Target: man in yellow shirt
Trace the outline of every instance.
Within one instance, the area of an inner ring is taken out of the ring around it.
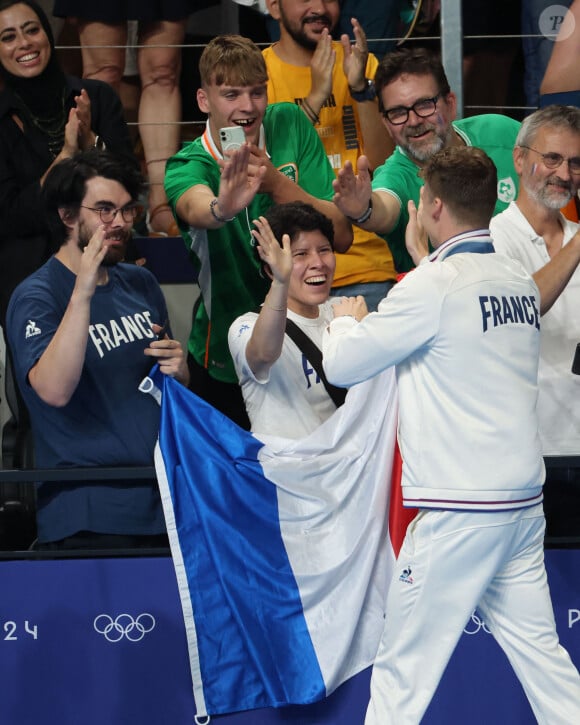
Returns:
[[[374,55],[369,54],[364,32],[356,19],[352,19],[355,41],[353,45],[345,34],[340,41],[332,41],[331,34],[339,19],[341,5],[337,0],[267,0],[268,12],[280,25],[280,41],[263,50],[268,72],[268,103],[293,102],[299,105],[318,131],[332,166],[336,173],[349,159],[355,168],[358,157],[363,153],[369,158],[372,168],[381,165],[394,147],[382,124],[374,91],[373,79],[378,62]],[[395,281],[395,270],[391,253],[383,238],[353,225],[354,242],[347,253],[337,255],[333,294],[351,296],[364,295],[370,310],[375,309]]]

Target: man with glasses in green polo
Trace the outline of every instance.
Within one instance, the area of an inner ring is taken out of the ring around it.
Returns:
[[[580,370],[578,358],[574,366],[576,348],[580,340],[580,272],[577,268],[580,258],[580,226],[564,217],[560,210],[577,194],[580,187],[580,108],[569,106],[552,105],[535,112],[523,121],[513,152],[514,164],[521,183],[517,200],[492,220],[490,227],[496,251],[518,260],[539,282],[549,279],[556,292],[563,291],[541,319],[538,410],[540,438],[544,455],[568,456],[580,454]],[[577,513],[580,490],[580,476],[577,469],[548,469],[545,491],[545,504],[549,534],[578,533],[580,518]]]
[[[516,198],[518,181],[512,161],[512,150],[520,124],[507,116],[488,114],[456,120],[456,95],[451,91],[440,59],[423,48],[398,50],[386,55],[379,65],[375,77],[375,86],[385,127],[397,145],[393,154],[375,171],[371,181],[367,159],[361,156],[355,169],[347,162],[334,183],[336,205],[355,224],[385,237],[391,249],[397,272],[406,272],[415,266],[405,246],[405,230],[409,219],[408,202],[418,203],[420,187],[424,184],[418,171],[440,149],[456,145],[480,147],[494,161],[498,172],[498,191],[495,213],[501,212]]]

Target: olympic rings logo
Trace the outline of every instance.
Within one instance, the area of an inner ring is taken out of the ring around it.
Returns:
[[[131,642],[137,642],[142,640],[146,634],[152,631],[156,625],[156,621],[153,615],[149,613],[143,613],[135,618],[128,614],[124,613],[119,615],[114,619],[106,614],[101,614],[95,617],[93,624],[95,631],[104,636],[106,640],[112,643],[122,640],[124,637]]]
[[[476,611],[473,611],[463,631],[466,635],[474,635],[481,631],[482,631],[488,634],[492,634],[490,630],[484,621],[478,615]]]

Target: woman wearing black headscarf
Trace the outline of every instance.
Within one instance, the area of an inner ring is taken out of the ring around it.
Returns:
[[[4,326],[5,314],[10,295],[18,283],[41,265],[53,251],[48,236],[41,198],[41,188],[45,175],[54,164],[92,146],[102,144],[112,152],[126,156],[129,163],[136,163],[131,150],[131,142],[118,97],[108,84],[93,80],[82,80],[63,74],[54,52],[54,41],[48,19],[42,9],[32,0],[0,0],[0,77],[5,85],[0,92],[0,325]]]

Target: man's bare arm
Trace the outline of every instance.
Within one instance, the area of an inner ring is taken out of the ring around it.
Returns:
[[[256,379],[265,378],[271,368],[281,355],[284,341],[287,315],[288,291],[293,264],[290,239],[287,234],[283,234],[283,247],[280,246],[265,218],[261,217],[253,222],[256,228],[252,233],[257,242],[257,249],[261,258],[269,267],[273,276],[272,283],[256,322],[246,348],[246,360]]]
[[[386,192],[372,191],[368,159],[362,155],[357,162],[357,175],[349,161],[338,173],[337,179],[333,183],[335,204],[344,215],[353,219],[364,219],[364,221],[357,221],[356,224],[364,229],[381,234],[386,234],[392,230],[397,223],[400,213],[400,206],[395,197]]]
[[[362,137],[362,144],[365,154],[369,161],[370,168],[374,170],[383,164],[388,157],[393,153],[395,146],[387,130],[382,122],[378,108],[378,103],[376,99],[372,101],[357,103],[357,107],[361,129]]]
[[[89,332],[90,314],[90,305],[97,283],[101,263],[107,253],[107,246],[104,242],[105,227],[100,225],[83,252],[80,268],[70,300],[63,317],[51,341],[37,362],[29,371],[28,378],[30,385],[44,402],[55,407],[63,407],[69,402],[78,385],[84,363]]]
[[[386,158],[391,155],[395,146],[381,118],[378,108],[378,101],[376,99],[359,102],[355,100],[361,129],[363,150],[369,161],[370,168],[374,169],[383,164]],[[352,44],[347,34],[340,36],[344,54],[343,70],[350,88],[356,91],[364,91],[367,80],[365,74],[369,54],[366,36],[362,27],[356,18],[351,19],[355,41]]]
[[[264,170],[250,166],[250,147],[245,143],[239,150],[232,152],[228,159],[223,163],[219,190],[217,197],[208,186],[200,184],[193,186],[181,195],[176,204],[176,210],[179,217],[191,226],[201,229],[215,229],[221,227],[249,204],[259,190]]]
[[[332,91],[332,83],[333,71],[336,55],[332,45],[332,38],[327,28],[324,28],[321,33],[319,41],[311,61],[311,87],[305,99],[306,104],[302,109],[310,121],[314,122],[318,116],[324,103],[329,97]],[[311,115],[314,114],[315,118]]]
[[[540,291],[541,302],[540,307],[541,315],[546,314],[565,288],[580,262],[580,232],[577,232],[571,240],[543,267],[536,272],[533,277]]]
[[[332,202],[314,197],[285,175],[275,168],[264,151],[252,145],[252,160],[255,165],[265,170],[261,181],[260,192],[269,194],[275,203],[283,203],[293,201],[300,201],[308,203],[331,219],[334,229],[334,249],[339,252],[346,252],[351,245],[353,236],[351,224],[336,206]]]

